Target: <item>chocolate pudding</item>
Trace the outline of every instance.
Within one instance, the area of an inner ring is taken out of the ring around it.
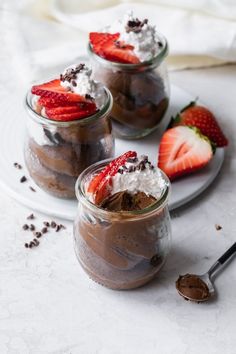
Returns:
[[[111,116],[115,133],[118,137],[125,138],[139,138],[148,134],[158,127],[163,118],[168,106],[169,100],[169,85],[166,67],[164,60],[168,52],[168,47],[166,39],[157,31],[155,26],[151,25],[147,19],[141,20],[135,17],[132,12],[125,13],[123,18],[116,21],[112,24],[104,27],[103,32],[90,32],[89,52],[92,64],[94,77],[105,84],[109,89],[113,96],[114,102]]]
[[[26,103],[26,107],[29,114],[27,122],[27,128],[28,134],[25,146],[25,161],[30,174],[38,186],[47,192],[57,197],[66,198],[75,198],[75,193],[74,189],[76,180],[81,172],[93,163],[112,157],[114,153],[114,143],[111,131],[111,123],[109,117],[112,101],[109,91],[90,78],[91,72],[82,64],[72,69],[67,69],[65,74],[61,76],[61,80],[57,80],[41,85],[33,86],[35,95],[28,94]],[[68,87],[63,91],[64,85],[71,85],[77,90],[74,94],[72,89]],[[89,93],[94,90],[94,98],[84,92],[90,89]],[[60,87],[51,92],[56,84]],[[72,101],[77,99],[77,95],[82,102]],[[81,88],[83,95],[79,94]],[[39,100],[36,95],[41,95]],[[72,100],[67,103],[67,99]],[[46,90],[46,96],[43,95]]]
[[[129,177],[122,169],[129,168],[132,163],[127,163],[120,168],[119,175],[125,178],[118,181],[117,172],[112,178],[112,189],[109,195],[98,205],[91,202],[92,195],[86,193],[88,189],[88,183],[98,170],[99,165],[92,166],[82,173],[77,182],[76,190],[79,201],[79,210],[74,226],[75,248],[79,261],[83,268],[93,280],[107,287],[114,289],[132,289],[143,285],[155,277],[164,263],[169,250],[170,242],[170,221],[167,203],[169,187],[167,179],[161,172],[154,168],[154,172],[148,160],[145,164],[146,174],[143,170],[130,172],[130,178],[136,173],[141,178],[150,178],[151,184],[156,189],[157,184],[160,184],[159,190],[155,196],[150,195],[146,191],[140,190],[133,193],[128,189],[113,193],[113,191]],[[138,167],[140,162],[138,158],[134,165]],[[154,185],[154,179],[160,179]]]
[[[168,107],[169,102],[168,89],[165,85],[164,80],[155,70],[143,71],[143,72],[137,69],[132,71],[117,70],[104,67],[100,64],[99,69],[94,69],[94,77],[98,80],[102,81],[109,89],[113,96],[113,107],[111,113],[112,122],[115,132],[118,137],[135,137],[137,138],[150,132],[160,124]],[[96,68],[95,63],[93,68]]]
[[[200,278],[196,275],[191,274],[187,274],[183,276],[179,276],[178,280],[176,282],[176,287],[180,294],[181,295],[187,300],[197,301],[196,302],[205,300],[209,298],[210,294],[209,289],[206,283]]]

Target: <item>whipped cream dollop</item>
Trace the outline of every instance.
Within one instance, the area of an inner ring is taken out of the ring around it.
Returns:
[[[140,21],[139,19],[135,18],[132,11],[130,11],[125,14],[123,18],[117,21],[113,24],[105,28],[103,32],[115,33],[119,32],[120,34],[119,40],[123,41],[127,44],[132,45],[134,48],[133,53],[139,58],[141,62],[149,60],[156,56],[162,50],[163,44],[161,39],[157,33],[156,27],[149,24],[147,19]]]
[[[88,98],[93,98],[98,108],[101,108],[104,104],[105,97],[104,86],[100,83],[92,79],[92,70],[84,64],[73,64],[65,69],[63,73],[60,77],[61,86],[75,93]]]
[[[141,156],[138,158],[129,158],[125,164],[121,167],[119,169],[116,175],[112,177],[112,189],[111,193],[112,195],[118,192],[127,191],[131,194],[135,194],[138,192],[143,192],[147,195],[159,199],[161,196],[167,185],[167,183],[163,177],[159,168],[153,166],[149,161],[147,156]]]

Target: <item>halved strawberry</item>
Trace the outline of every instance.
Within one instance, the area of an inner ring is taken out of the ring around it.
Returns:
[[[159,148],[158,167],[164,171],[171,180],[199,169],[200,169],[209,163],[213,155],[213,148],[211,142],[206,136],[202,135],[199,129],[185,126],[179,126],[167,130],[163,135],[161,139]]]
[[[120,33],[113,34],[105,33],[97,33],[92,32],[90,35],[90,42],[93,48],[93,51],[98,55],[108,60],[116,62],[125,63],[136,64],[140,62],[139,58],[133,53],[134,47],[130,45],[120,41],[119,40]]]
[[[215,117],[212,112],[211,112],[206,108],[202,106],[197,105],[196,102],[190,102],[190,104],[179,112],[174,119],[173,117],[168,127],[181,126],[192,126],[196,127],[213,142],[215,143],[217,147],[223,147],[228,145],[228,141],[217,122]]]
[[[96,204],[100,204],[109,194],[111,190],[112,185],[112,181],[111,177],[115,175],[118,171],[121,166],[125,164],[128,158],[136,157],[137,153],[134,151],[129,151],[115,159],[110,162],[98,175],[94,176],[90,183],[88,187],[88,192],[94,194],[94,200]]]
[[[66,90],[65,88],[61,86],[60,82],[62,82],[58,79],[56,79],[49,82],[41,84],[42,85],[36,85],[32,86],[31,92],[36,95],[53,100],[60,102],[82,102],[86,101],[85,97],[71,92]]]

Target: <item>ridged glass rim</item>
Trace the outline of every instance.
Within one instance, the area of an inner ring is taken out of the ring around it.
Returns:
[[[89,54],[95,57],[98,61],[107,66],[111,66],[117,68],[125,70],[135,70],[139,69],[143,67],[146,68],[155,67],[163,61],[163,60],[168,54],[169,49],[168,42],[164,36],[162,34],[158,33],[158,37],[163,45],[160,52],[155,56],[149,60],[138,63],[137,64],[121,63],[110,61],[98,55],[93,51],[92,46],[90,42],[88,44],[88,50]]]
[[[135,217],[139,216],[146,215],[153,212],[153,211],[157,211],[165,206],[168,202],[171,186],[169,178],[166,175],[161,169],[159,169],[166,183],[166,187],[163,191],[160,198],[154,203],[150,206],[141,210],[131,211],[114,212],[103,209],[96,205],[91,202],[86,195],[84,189],[83,179],[88,176],[93,172],[97,172],[107,165],[110,162],[115,158],[110,158],[105,160],[100,161],[86,168],[79,176],[76,182],[75,187],[75,192],[78,202],[82,201],[92,210],[105,216],[109,216],[113,217],[118,216],[120,217],[121,215]]]
[[[104,86],[104,90],[107,97],[106,101],[102,108],[99,111],[92,115],[85,118],[82,118],[71,121],[60,121],[52,120],[43,116],[35,111],[32,106],[31,101],[32,97],[37,96],[33,94],[32,94],[30,90],[27,93],[25,97],[24,104],[24,105],[26,109],[30,115],[37,123],[41,123],[53,125],[61,127],[64,127],[69,125],[86,124],[87,124],[100,118],[107,114],[111,111],[113,102],[113,98],[111,93],[108,88]]]

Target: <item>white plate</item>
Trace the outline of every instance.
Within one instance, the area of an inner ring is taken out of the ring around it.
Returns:
[[[40,212],[53,216],[63,218],[69,220],[73,220],[76,212],[77,201],[58,199],[45,193],[36,186],[32,180],[22,183],[19,182],[21,176],[25,175],[29,178],[23,160],[23,149],[25,125],[24,121],[26,116],[22,102],[18,96],[8,95],[4,87],[0,87],[0,95],[2,99],[0,127],[1,134],[0,147],[0,186],[12,197],[28,207]],[[217,175],[222,165],[224,158],[224,149],[217,149],[215,156],[208,166],[200,171],[177,181],[172,184],[172,193],[169,205],[171,210],[183,205],[201,193],[207,188]],[[171,115],[175,114],[178,110],[187,104],[193,97],[186,92],[176,86],[172,86],[170,107],[160,130],[145,138],[137,141],[116,140],[116,156],[128,150],[135,150],[141,154],[147,154],[153,162],[157,161],[158,142],[161,134]],[[18,170],[13,167],[14,161],[22,164],[24,170]],[[35,193],[28,189],[30,185],[36,189]]]

